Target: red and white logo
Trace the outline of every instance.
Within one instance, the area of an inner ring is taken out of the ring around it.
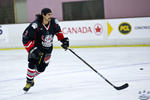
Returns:
[[[52,46],[52,39],[53,41],[52,35],[44,35],[46,36],[42,35],[41,37],[42,41],[42,45],[45,47],[49,47]]]
[[[76,27],[71,26],[73,27],[69,26],[71,27],[64,27],[62,28],[62,32],[65,34],[91,34],[92,33],[98,36],[102,34],[103,30],[103,28],[101,24],[97,24],[90,26],[85,26],[87,25],[83,26],[80,26],[80,25]]]
[[[103,28],[101,24],[96,24],[94,27],[95,34],[97,35],[101,35],[103,31]]]

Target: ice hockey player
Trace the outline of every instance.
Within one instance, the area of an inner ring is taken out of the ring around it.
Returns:
[[[48,8],[44,8],[41,10],[41,14],[37,14],[36,16],[36,20],[31,23],[30,24],[25,30],[22,37],[23,44],[28,53],[28,64],[26,80],[26,84],[24,88],[23,89],[26,93],[33,85],[34,87],[34,77],[38,75],[43,72],[46,68],[48,66],[51,55],[53,48],[53,39],[56,34],[57,38],[62,44],[61,46],[66,50],[68,49],[69,45],[69,40],[66,36],[65,38],[58,23],[58,21],[57,19],[52,17],[52,13],[51,9]]]

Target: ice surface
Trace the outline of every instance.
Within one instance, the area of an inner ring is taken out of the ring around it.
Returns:
[[[70,52],[62,49],[54,49],[52,55],[50,63],[45,72],[41,74],[35,78],[35,86],[31,88],[29,92],[25,95],[22,89],[25,85],[26,78],[27,60],[27,52],[24,50],[18,50],[0,51],[0,100],[140,100],[139,97],[142,93],[146,93],[150,91],[150,47],[124,47],[120,48],[87,48],[73,49],[74,53],[75,52],[106,78],[114,84],[114,85],[119,86],[123,85],[125,83],[129,83],[129,87],[123,90],[117,91],[111,86],[102,78],[93,71],[79,59]],[[141,67],[144,70],[140,70]]]

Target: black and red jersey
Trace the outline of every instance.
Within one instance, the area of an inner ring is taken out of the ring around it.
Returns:
[[[39,48],[42,52],[50,52],[50,51],[53,47],[53,39],[56,34],[58,40],[60,40],[64,39],[64,37],[60,27],[57,20],[58,19],[52,18],[50,22],[48,23],[50,24],[45,25],[41,23],[43,22],[41,22],[37,20],[36,20],[29,25],[25,30],[23,34],[22,40],[25,47],[28,52],[29,52],[31,48],[35,47]]]

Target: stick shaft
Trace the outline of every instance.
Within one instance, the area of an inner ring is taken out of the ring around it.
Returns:
[[[127,87],[128,87],[128,85],[126,86],[122,85],[124,86],[117,87],[114,85],[101,74],[96,70],[89,64],[83,59],[74,52],[73,50],[69,49],[67,49],[71,52],[82,61],[95,72],[101,77],[108,83],[116,89],[119,90],[123,89]]]

